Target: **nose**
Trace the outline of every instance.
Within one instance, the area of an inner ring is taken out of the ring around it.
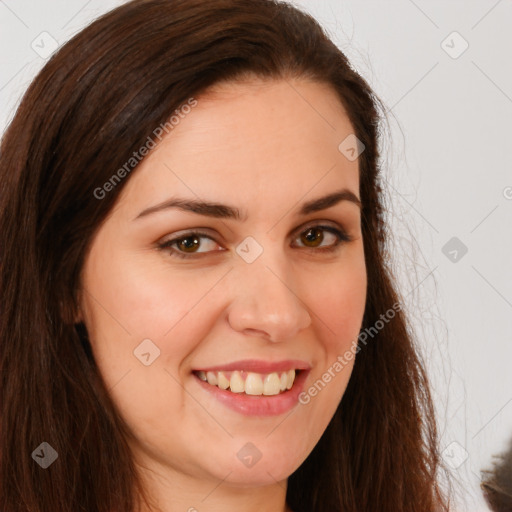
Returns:
[[[296,337],[299,332],[311,325],[311,318],[306,305],[306,297],[302,297],[289,266],[282,262],[285,255],[281,255],[280,263],[277,263],[277,258],[261,258],[250,264],[240,261],[232,276],[234,282],[232,290],[234,296],[228,311],[228,322],[233,329],[246,335],[253,336],[263,336],[274,342],[280,342]]]

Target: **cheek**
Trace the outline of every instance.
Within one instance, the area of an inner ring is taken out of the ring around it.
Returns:
[[[133,352],[145,339],[150,339],[160,351],[160,363],[181,360],[194,346],[195,340],[201,340],[201,333],[207,331],[209,318],[204,309],[208,296],[225,273],[219,269],[203,273],[196,271],[170,271],[168,264],[157,262],[153,265],[143,265],[144,255],[136,256],[112,255],[108,258],[93,253],[91,259],[84,269],[84,276],[86,324],[97,359],[110,367],[127,366],[134,358]]]
[[[159,428],[172,422],[163,409],[182,412],[186,402],[179,383],[181,366],[206,336],[213,314],[208,315],[207,310],[212,311],[208,295],[225,272],[213,270],[209,273],[169,271],[169,266],[138,264],[138,257],[103,258],[97,253],[84,268],[84,276],[86,324],[95,358],[104,381],[121,413],[134,431],[141,435],[152,431],[154,436],[158,436]],[[144,365],[142,353],[149,353],[150,364]]]
[[[328,421],[334,413],[344,393],[353,369],[358,338],[362,324],[366,301],[367,274],[362,251],[358,251],[354,257],[341,262],[338,270],[331,269],[320,275],[309,289],[309,305],[315,314],[315,337],[320,356],[315,370],[306,383],[304,403],[319,420],[312,435],[319,435],[318,425]]]
[[[341,263],[338,270],[331,268],[321,274],[308,288],[309,304],[313,311],[317,316],[316,324],[323,333],[322,337],[330,350],[328,355],[332,359],[332,351],[344,351],[351,343],[356,341],[360,331],[366,302],[367,275],[363,257],[355,256]]]

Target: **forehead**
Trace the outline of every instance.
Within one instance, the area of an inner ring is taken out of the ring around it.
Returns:
[[[327,85],[303,80],[253,80],[241,82],[218,84],[196,99],[197,104],[180,117],[179,121],[157,146],[137,167],[122,194],[134,208],[146,206],[148,201],[157,201],[171,194],[185,194],[192,197],[223,199],[249,204],[257,198],[268,206],[273,202],[297,201],[311,190],[314,195],[342,186],[351,188],[357,195],[359,190],[358,162],[347,159],[339,150],[339,144],[354,131],[346,113],[334,90]]]

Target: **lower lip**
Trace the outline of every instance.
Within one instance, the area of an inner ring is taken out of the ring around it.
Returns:
[[[309,370],[302,370],[296,377],[292,388],[277,395],[265,396],[267,395],[260,395],[256,396],[243,393],[234,393],[230,391],[221,389],[217,386],[211,385],[194,375],[194,377],[202,387],[205,390],[227,407],[241,414],[248,416],[276,416],[287,412],[297,404],[299,396],[302,391]]]

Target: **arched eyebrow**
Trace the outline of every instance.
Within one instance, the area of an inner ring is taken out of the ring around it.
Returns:
[[[220,203],[177,197],[173,197],[163,202],[148,208],[139,213],[134,220],[165,210],[175,208],[204,216],[225,219],[231,219],[239,221],[243,221],[247,220],[248,216],[246,212],[241,212],[238,208]],[[302,216],[330,208],[343,201],[351,202],[362,208],[361,200],[352,191],[345,188],[329,194],[325,196],[305,202],[301,207],[297,215]]]

